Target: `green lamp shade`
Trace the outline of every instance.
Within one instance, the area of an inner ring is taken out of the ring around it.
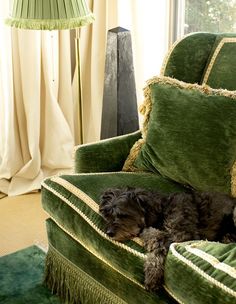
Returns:
[[[6,24],[18,28],[26,29],[43,30],[49,30],[72,29],[87,25],[94,21],[94,16],[91,12],[85,0],[14,0],[13,3],[11,16],[6,20]]]

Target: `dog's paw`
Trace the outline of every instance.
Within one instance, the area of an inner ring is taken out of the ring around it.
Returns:
[[[164,231],[159,230],[152,227],[148,227],[150,228],[145,228],[141,234],[140,233],[140,237],[142,240],[145,248],[148,252],[152,252],[157,250],[157,252],[165,254],[167,253],[167,249],[169,246],[169,240],[168,233]]]
[[[152,248],[156,241],[157,240],[156,235],[158,232],[158,230],[154,228],[150,227],[146,228],[145,228],[140,235],[140,237],[142,240],[144,244],[144,247],[150,252],[151,250],[152,252],[154,248]]]
[[[146,290],[151,291],[156,291],[160,289],[163,283],[163,277],[164,273],[163,264],[157,257],[150,255],[145,263],[144,267],[145,277],[145,282],[144,282]]]
[[[148,291],[154,292],[158,291],[161,287],[163,283],[163,281],[159,276],[158,277],[154,271],[153,270],[153,274],[151,274],[146,277],[145,276],[145,281],[144,286],[145,284],[145,289]]]
[[[158,229],[151,227],[147,227],[149,228],[144,228],[141,234],[140,233],[140,238],[141,236],[143,240],[149,239],[150,237],[151,236],[155,234],[157,230]]]

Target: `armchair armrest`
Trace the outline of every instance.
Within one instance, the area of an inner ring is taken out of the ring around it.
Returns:
[[[80,145],[75,147],[75,173],[101,172],[115,172],[121,170],[125,161],[129,154],[131,148],[136,141],[141,137],[141,131],[136,131],[136,132],[103,140],[93,143]]]

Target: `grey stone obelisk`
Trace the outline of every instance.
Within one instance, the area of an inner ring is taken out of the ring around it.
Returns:
[[[101,139],[109,138],[115,136],[129,133],[138,130],[139,128],[137,105],[137,101],[135,81],[133,61],[131,36],[130,31],[120,27],[108,30],[105,70],[103,98],[102,120],[101,127]]]

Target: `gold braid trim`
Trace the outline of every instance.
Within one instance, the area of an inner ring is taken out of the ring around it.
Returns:
[[[230,37],[232,38],[222,38],[222,39],[219,43],[213,54],[204,76],[203,83],[204,84],[208,81],[210,74],[217,58],[225,43],[236,43],[236,38]]]
[[[88,205],[92,210],[98,214],[99,214],[99,205],[91,198],[84,192],[82,191],[66,180],[59,176],[55,176],[51,178],[51,181],[60,185],[67,190],[73,194],[78,198],[80,199]]]
[[[177,243],[172,243],[170,246],[169,252],[171,252],[173,256],[186,265],[192,269],[202,277],[212,284],[214,285],[225,292],[236,298],[236,292],[219,281],[215,279],[209,275],[196,265],[190,260],[182,255],[176,250],[176,246],[180,245]]]
[[[161,68],[160,75],[163,76],[164,76],[166,68],[173,51],[177,45],[181,42],[186,38],[191,35],[193,34],[191,33],[189,34],[188,34],[184,36],[179,39],[178,39],[170,46],[169,51],[168,51],[166,56],[165,57]]]
[[[93,199],[84,192],[66,180],[62,178],[59,176],[55,176],[51,178],[52,181],[60,185],[64,188],[70,192],[85,203],[96,213],[100,216],[101,216],[99,210],[99,204],[94,201]],[[139,237],[136,237],[131,240],[133,241],[139,245],[143,247],[143,243]]]
[[[103,285],[97,281],[69,260],[50,244],[49,245],[49,250],[46,257],[45,282],[48,287],[55,293],[61,297],[67,303],[78,303],[79,301],[84,302],[85,298],[87,302],[102,304],[111,304],[115,303],[120,304],[128,304],[113,293]]]
[[[216,269],[220,270],[229,276],[235,279],[236,279],[236,269],[233,267],[223,262],[221,262],[215,257],[198,248],[194,244],[190,244],[185,246],[186,251],[187,251],[196,256],[207,262],[213,266]]]
[[[65,197],[54,189],[52,188],[44,182],[43,181],[42,186],[50,192],[54,194],[55,196],[59,198],[63,201],[81,216],[97,233],[105,239],[109,241],[115,245],[138,257],[142,259],[146,259],[146,255],[136,250],[131,248],[123,243],[119,242],[114,240],[110,237],[104,232],[99,228],[96,225],[93,221],[84,214],[81,210],[72,203]],[[53,214],[49,214],[52,218],[53,218]]]

